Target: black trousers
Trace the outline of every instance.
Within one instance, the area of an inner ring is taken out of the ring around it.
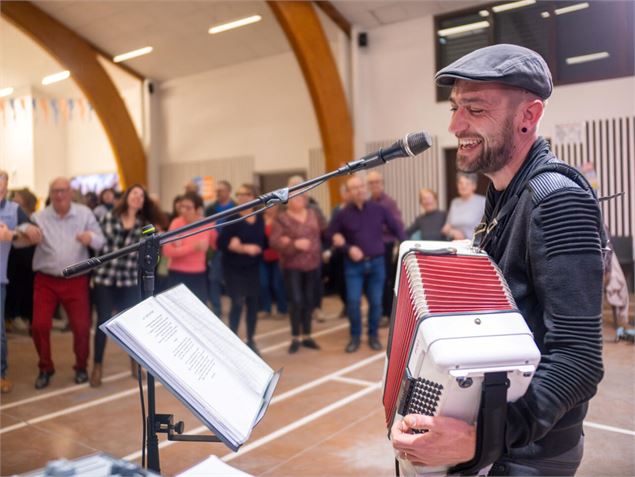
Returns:
[[[396,265],[393,257],[393,253],[395,242],[384,243],[384,255],[385,277],[384,287],[382,299],[382,316],[386,316],[391,317],[394,292],[393,293],[396,275]]]
[[[182,283],[188,287],[204,304],[207,304],[208,295],[207,282],[207,272],[204,271],[199,273],[189,273],[174,271],[170,270],[168,274],[168,283],[169,287],[172,287]]]
[[[249,343],[253,342],[256,328],[258,305],[258,296],[246,296],[239,294],[230,294],[231,304],[229,316],[229,322],[230,328],[236,335],[238,332],[243,306],[246,305],[247,342]]]
[[[337,293],[341,300],[343,305],[346,306],[346,283],[344,269],[344,265],[345,253],[340,248],[334,248],[328,265],[329,269],[329,287],[331,291]]]
[[[30,321],[31,321],[33,316],[33,309],[34,273],[32,270],[32,263],[35,247],[29,247],[25,248],[12,248],[9,254],[7,268],[7,276],[9,280],[6,290],[5,317],[11,319],[19,316]]]
[[[126,309],[138,303],[141,298],[140,291],[138,286],[122,287],[99,285],[95,285],[94,291],[95,303],[97,311],[97,325],[94,337],[94,355],[93,359],[94,363],[102,363],[107,339],[106,334],[98,327],[112,317],[113,315]]]
[[[320,279],[320,268],[309,271],[304,271],[289,269],[283,269],[283,275],[289,308],[292,333],[293,338],[302,335],[310,335],[311,327],[312,311],[316,303],[315,295]]]

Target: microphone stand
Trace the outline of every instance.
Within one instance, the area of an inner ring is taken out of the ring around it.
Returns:
[[[236,215],[243,211],[262,206],[252,213],[257,214],[273,206],[286,202],[291,198],[306,192],[324,183],[331,178],[354,173],[360,170],[385,164],[389,158],[384,158],[383,149],[376,155],[347,163],[338,169],[288,188],[284,188],[258,196],[253,200],[218,213],[174,230],[157,234],[154,225],[145,226],[142,231],[144,236],[139,242],[100,256],[94,257],[70,266],[63,270],[63,276],[67,278],[88,272],[111,260],[133,253],[138,252],[138,267],[143,299],[154,295],[155,270],[159,260],[161,245],[195,235],[203,231],[224,226],[247,217],[239,217],[220,224],[212,225],[213,222]],[[147,372],[147,385],[148,407],[146,442],[147,454],[147,469],[160,473],[160,464],[157,432],[168,434],[168,440],[183,441],[196,441],[219,442],[219,437],[212,435],[181,435],[184,429],[182,420],[174,424],[173,414],[156,414],[155,395],[155,380],[151,374]]]

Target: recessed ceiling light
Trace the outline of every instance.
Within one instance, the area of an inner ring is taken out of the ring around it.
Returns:
[[[610,57],[609,52],[604,51],[590,54],[566,58],[566,63],[569,65],[576,64],[593,61],[603,59]]]
[[[67,70],[44,77],[41,81],[42,85],[47,85],[60,81],[64,80],[70,77],[70,71]]]
[[[482,17],[486,17],[490,15],[489,11],[487,10],[481,10],[480,9],[479,14]]]
[[[545,11],[541,12],[542,19],[543,18],[548,18],[550,17],[550,13],[548,11]]]
[[[589,7],[589,3],[588,2],[584,2],[564,7],[555,9],[554,12],[557,15],[565,14],[568,13],[588,8]]]
[[[12,94],[14,90],[15,89],[11,87],[8,87],[0,89],[0,97],[3,97],[8,96]]]
[[[247,25],[260,21],[263,18],[259,15],[254,15],[244,18],[240,19],[230,22],[211,27],[208,31],[210,35],[211,34],[215,34]]]
[[[504,4],[495,6],[492,7],[492,10],[496,13],[523,7],[531,5],[536,3],[536,0],[520,0],[518,1]]]
[[[146,47],[135,50],[115,56],[113,59],[114,62],[117,63],[121,62],[137,57],[151,53],[154,49],[150,46]]]
[[[437,34],[442,37],[450,36],[470,31],[482,29],[486,28],[490,26],[489,22],[485,21],[478,22],[442,29],[437,31]]]

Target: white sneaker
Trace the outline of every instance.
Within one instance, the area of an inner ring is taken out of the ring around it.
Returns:
[[[21,317],[15,317],[13,321],[13,326],[14,330],[19,331],[28,331],[29,327],[29,321]]]

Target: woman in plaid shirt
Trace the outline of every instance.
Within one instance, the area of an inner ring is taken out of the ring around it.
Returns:
[[[94,338],[94,363],[90,381],[91,387],[97,387],[101,385],[103,355],[106,343],[106,336],[98,327],[116,313],[136,304],[141,298],[137,280],[137,253],[133,253],[108,262],[96,269],[94,274],[95,294],[95,303],[97,308],[98,322]],[[137,242],[142,238],[141,228],[149,223],[156,224],[161,222],[161,213],[157,206],[148,198],[146,190],[138,183],[128,188],[116,206],[101,219],[100,224],[107,242],[99,253],[105,254]],[[133,374],[136,370],[136,363],[131,361]]]

